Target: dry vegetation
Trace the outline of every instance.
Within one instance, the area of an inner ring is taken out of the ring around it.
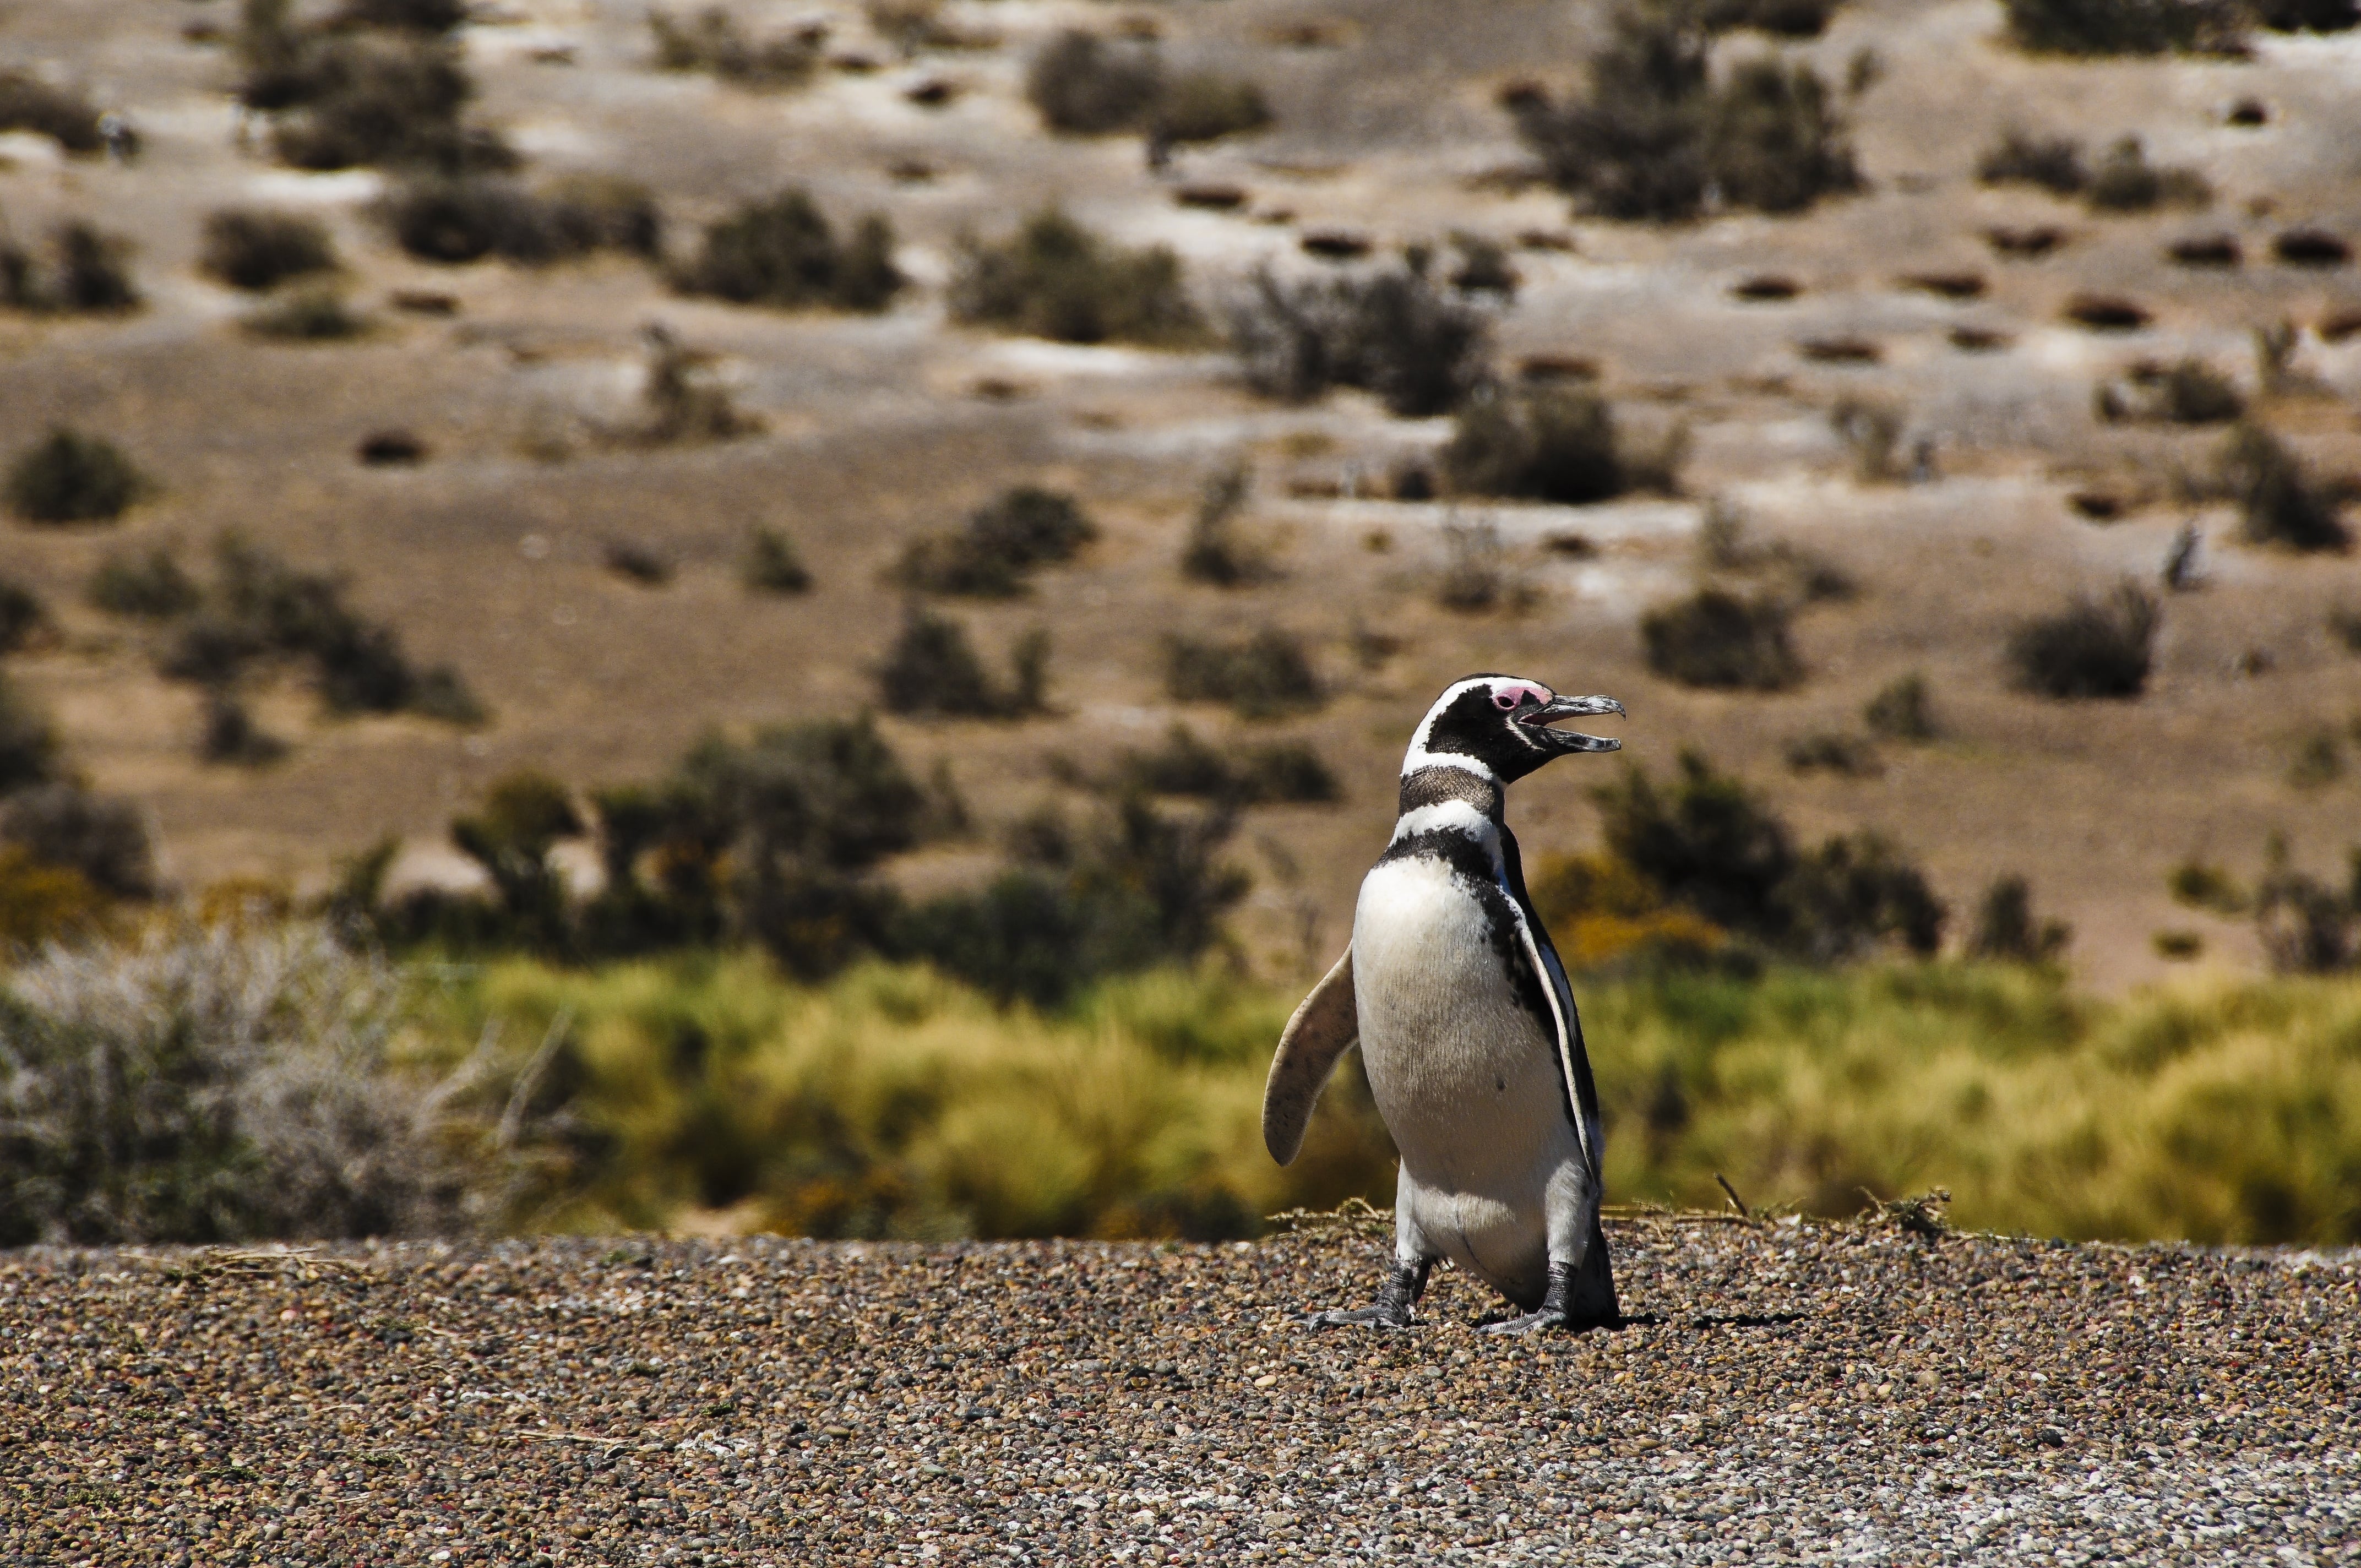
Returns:
[[[1513,669],[1626,701],[1630,754],[1664,778],[1685,746],[1763,793],[1808,845],[1871,832],[1954,910],[1947,948],[1972,946],[1995,881],[2028,876],[2035,915],[1981,949],[2040,954],[2050,911],[2075,930],[2063,959],[2101,988],[2315,948],[2169,898],[2165,872],[2200,853],[2257,871],[2276,831],[2296,867],[2331,864],[2353,836],[2361,568],[2348,546],[2361,450],[2361,210],[2330,151],[2361,140],[2355,49],[2340,7],[1952,1],[1906,13],[1869,5],[1356,7],[1349,27],[1257,0],[1125,17],[1035,5],[677,8],[595,17],[553,5],[252,5],[206,19],[104,0],[0,16],[0,380],[7,576],[39,609],[4,654],[13,732],[39,779],[137,803],[170,893],[247,879],[301,902],[386,834],[385,895],[482,896],[499,878],[450,831],[527,766],[584,801],[671,771],[704,735],[867,713],[929,795],[962,802],[967,835],[927,833],[860,873],[911,906],[1082,886],[1124,781],[1235,819],[1215,859],[1254,879],[1220,908],[1241,962],[1291,980],[1341,943],[1354,881],[1381,839],[1393,761],[1433,690],[1468,669]],[[1601,766],[1569,762],[1521,791],[1519,828],[1535,855],[1599,842]],[[231,532],[268,556],[311,619],[236,611],[206,552]],[[1047,811],[1097,824],[1055,876],[1009,836]],[[577,906],[610,887],[590,839],[561,840],[552,872]],[[1014,495],[1068,498],[1088,534],[1015,516]],[[1746,516],[1745,553],[1697,549],[1709,507]],[[24,907],[79,908],[51,880]]]

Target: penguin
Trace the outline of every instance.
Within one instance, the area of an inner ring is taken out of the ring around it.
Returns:
[[[1399,1149],[1394,1269],[1371,1306],[1313,1313],[1315,1326],[1408,1327],[1433,1266],[1444,1258],[1485,1280],[1523,1313],[1484,1328],[1498,1334],[1610,1324],[1620,1320],[1599,1212],[1602,1142],[1597,1095],[1567,977],[1527,893],[1517,842],[1504,821],[1505,788],[1560,755],[1617,751],[1620,740],[1552,728],[1561,718],[1625,711],[1609,696],[1561,696],[1536,680],[1477,674],[1450,685],[1421,721],[1401,764],[1399,813],[1389,844],[1361,883],[1348,949],[1294,1012],[1277,1047],[1266,1089],[1263,1124],[1267,1148],[1282,1167],[1293,1161],[1322,1087],[1341,1053],[1357,1041],[1375,1102]]]

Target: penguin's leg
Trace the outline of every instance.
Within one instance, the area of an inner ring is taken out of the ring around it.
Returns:
[[[1620,1321],[1609,1251],[1600,1219],[1597,1186],[1583,1160],[1569,1161],[1553,1178],[1546,1190],[1549,1239],[1548,1285],[1540,1309],[1518,1318],[1486,1325],[1482,1332],[1494,1334],[1525,1334],[1550,1328],[1577,1329],[1612,1325]]]
[[[1412,1322],[1412,1309],[1422,1293],[1438,1254],[1427,1242],[1415,1216],[1411,1180],[1405,1168],[1398,1176],[1396,1209],[1397,1230],[1394,1268],[1373,1303],[1366,1308],[1329,1310],[1310,1314],[1309,1322],[1313,1327],[1355,1326],[1408,1328]]]

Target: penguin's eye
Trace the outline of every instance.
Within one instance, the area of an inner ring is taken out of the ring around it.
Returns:
[[[1513,709],[1520,705],[1521,698],[1520,694],[1505,691],[1494,693],[1492,700],[1499,708],[1505,711]]]

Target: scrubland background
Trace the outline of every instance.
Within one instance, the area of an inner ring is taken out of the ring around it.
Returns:
[[[498,0],[404,32],[433,6],[235,7],[230,0],[16,0],[0,9],[0,101],[120,113],[137,147],[20,124],[0,137],[0,239],[20,262],[0,316],[0,460],[16,473],[60,432],[106,443],[137,478],[111,516],[0,521],[0,925],[13,944],[0,1239],[218,1237],[455,1228],[766,1228],[817,1234],[1251,1234],[1278,1208],[1390,1195],[1390,1149],[1349,1069],[1296,1168],[1271,1167],[1254,1129],[1261,1071],[1287,1008],[1345,942],[1356,883],[1389,831],[1400,750],[1436,690],[1477,669],[1621,698],[1624,758],[1565,762],[1519,787],[1511,816],[1576,982],[1609,1113],[1616,1196],[1839,1212],[1939,1186],[1962,1223],[2087,1236],[2349,1241],[2361,1234],[2361,563],[2336,543],[2360,470],[2361,117],[2361,32],[2246,26],[2154,54],[2036,53],[1989,0],[1853,0],[1801,37],[1736,8],[1704,43],[1717,83],[1765,56],[1817,74],[1758,114],[1669,98],[1585,132],[1619,24],[1600,5],[971,0],[939,6],[740,3],[731,54],[684,8],[672,65],[642,4]],[[320,107],[248,108],[259,29],[444,54],[474,95],[357,155],[300,145]],[[1566,171],[1658,110],[1806,182],[1751,205],[1728,168],[1683,212],[1626,212]],[[1200,141],[1137,105],[1097,133],[1045,125],[1039,63],[1071,28],[1105,40],[1083,85],[1141,62],[1260,96]],[[333,261],[261,290],[225,280],[206,225],[229,209],[303,219]],[[1306,344],[1374,299],[1441,390],[1303,364]],[[995,304],[978,258],[1052,207],[1081,226],[1006,253],[1033,281]],[[136,299],[80,298],[57,233],[79,223]],[[2145,203],[2092,195],[2123,137],[2168,178]],[[791,239],[730,221],[801,190],[834,237]],[[1994,162],[2008,139],[2077,142],[2080,184],[2032,155]],[[795,280],[733,283],[730,244],[797,265]],[[2027,624],[2090,600],[2046,656]],[[1023,486],[1071,510],[1002,507]]]

